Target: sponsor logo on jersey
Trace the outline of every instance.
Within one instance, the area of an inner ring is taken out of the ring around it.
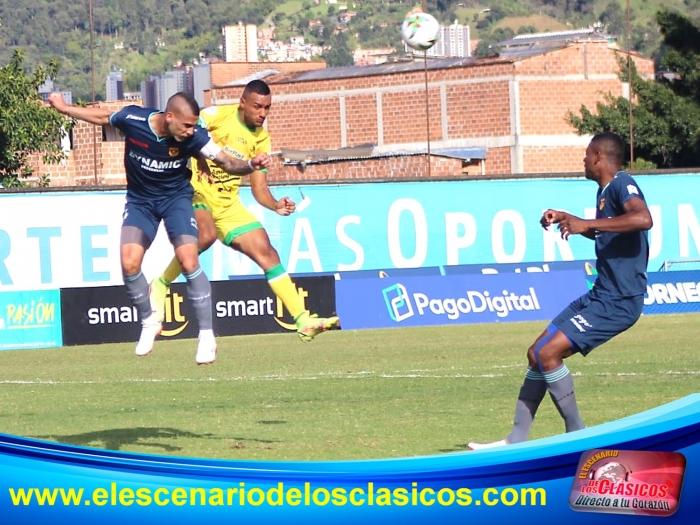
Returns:
[[[146,121],[146,118],[141,116],[139,116],[132,114],[128,114],[126,117],[127,120],[143,121],[142,122]]]
[[[241,153],[234,149],[228,146],[224,146],[224,152],[240,160],[245,160],[246,157]]]
[[[129,143],[133,144],[142,148],[147,149],[149,148],[149,144],[137,140],[129,136],[128,141]]]
[[[184,160],[180,159],[169,161],[161,161],[140,155],[132,151],[128,153],[130,157],[138,161],[144,170],[158,172],[163,172],[166,170],[173,170],[180,169],[183,165]]]

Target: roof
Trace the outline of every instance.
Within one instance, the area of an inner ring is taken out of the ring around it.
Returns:
[[[572,43],[587,42],[613,43],[615,37],[601,32],[595,28],[586,28],[577,30],[518,35],[510,39],[500,42],[495,46],[499,48],[499,56],[503,58],[511,58],[516,59],[531,56],[534,54],[550,51],[562,48]]]
[[[379,148],[372,144],[366,144],[353,147],[334,149],[319,149],[301,150],[282,148],[277,154],[284,158],[284,165],[303,165],[342,161],[359,160],[365,160],[394,157],[427,155],[427,148],[407,149],[399,147],[394,149],[385,147]],[[479,160],[486,160],[487,148],[483,147],[452,147],[430,149],[430,155],[464,160],[464,161]]]
[[[429,71],[509,63],[562,49],[575,42],[609,42],[613,37],[600,33],[593,29],[521,35],[495,45],[500,48],[498,57],[460,57],[416,59],[407,59],[399,61],[373,65],[334,67],[303,71],[281,72],[274,69],[267,69],[228,83],[223,86],[244,86],[252,79],[263,79],[269,84],[294,83],[308,81],[319,81],[393,74],[410,73],[428,69]]]
[[[265,70],[245,78],[249,80],[256,78],[264,79],[268,84],[338,79],[423,71],[427,66],[427,70],[438,70],[490,64],[513,62],[513,59],[502,59],[498,57],[482,58],[469,57],[435,58],[429,58],[427,62],[421,59],[417,60],[408,60],[374,65],[334,67],[313,70],[290,72],[280,72],[273,69]],[[246,84],[245,79],[238,79],[224,85],[228,86],[242,86]],[[542,51],[538,50],[532,54],[537,54]]]
[[[245,77],[237,79],[228,83],[224,84],[224,86],[246,86],[250,82],[254,80],[258,80],[263,79],[272,75],[275,75],[281,73],[277,70],[273,69],[265,69],[251,74]]]

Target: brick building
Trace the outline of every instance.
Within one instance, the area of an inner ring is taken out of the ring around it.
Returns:
[[[476,174],[581,172],[583,153],[589,137],[579,137],[566,121],[567,110],[577,112],[582,105],[594,110],[607,92],[615,96],[625,95],[629,88],[618,79],[618,58],[627,56],[607,40],[591,38],[543,48],[535,46],[510,50],[493,59],[461,58],[429,60],[426,67],[423,61],[364,66],[270,73],[263,77],[273,89],[273,108],[267,124],[275,150],[282,151],[269,175],[272,181],[360,179],[383,177],[395,178]],[[221,104],[238,102],[245,80],[225,82],[212,74],[212,87],[205,97],[207,103]],[[121,144],[101,144],[98,179],[105,183],[116,181],[121,170],[121,156],[114,154]],[[93,170],[84,168],[93,151],[79,140],[70,155],[78,157],[73,184],[90,183]],[[632,56],[639,74],[653,79],[653,60]],[[51,169],[52,182],[69,184],[71,174]],[[470,162],[468,154],[459,152],[486,151],[484,163]],[[355,156],[346,153],[356,146],[365,146],[364,153]],[[83,138],[85,125],[80,124],[74,133]],[[426,161],[428,145],[431,151],[429,169]],[[429,121],[426,117],[426,99],[429,106]],[[296,154],[285,156],[290,149]]]

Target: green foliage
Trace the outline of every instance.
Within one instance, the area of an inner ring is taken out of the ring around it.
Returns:
[[[601,14],[599,17],[599,21],[603,23],[606,32],[615,35],[621,35],[625,33],[626,29],[626,15],[621,6],[621,4],[614,0],[612,0]]]
[[[636,156],[633,163],[628,163],[622,168],[626,171],[645,171],[652,170],[656,169],[656,164],[643,158]]]
[[[25,50],[27,67],[33,68],[59,55],[62,60],[61,70],[56,80],[61,89],[73,91],[73,99],[91,100],[93,65],[97,100],[104,96],[104,80],[111,69],[122,70],[126,91],[138,90],[141,81],[172,68],[175,63],[193,64],[201,52],[210,57],[220,57],[221,27],[241,22],[257,24],[264,27],[275,24],[278,39],[300,34],[309,42],[327,46],[337,22],[338,6],[321,2],[318,6],[311,0],[149,0],[93,0],[94,42],[91,61],[87,0],[0,0],[0,64],[8,62],[15,48]],[[498,39],[495,28],[513,16],[544,15],[571,24],[572,28],[584,27],[601,19],[612,33],[625,35],[626,19],[621,0],[427,0],[426,9],[444,23],[451,23],[456,19],[471,26],[472,38],[487,41],[479,47],[482,54],[494,53]],[[356,42],[364,48],[393,46],[398,50],[403,49],[398,27],[406,12],[422,2],[401,2],[397,0],[364,0],[346,4],[359,14],[347,23],[349,36],[348,47],[351,52]],[[653,14],[660,0],[633,1],[631,45],[637,51],[656,58],[659,54],[660,36]],[[700,0],[664,0],[664,4],[682,9],[691,15],[700,13]],[[309,28],[309,20],[324,18],[323,28]],[[532,32],[535,26],[527,26],[522,32]],[[626,40],[620,38],[620,43],[626,48]]]
[[[325,61],[326,59],[328,67],[337,67],[350,66],[354,65],[354,59],[349,47],[347,37],[343,32],[334,35],[328,40],[328,44],[331,46],[324,56]]]
[[[33,175],[33,168],[26,163],[30,154],[40,152],[45,163],[57,163],[64,157],[59,142],[61,128],[67,125],[65,119],[58,113],[43,106],[37,90],[49,78],[54,78],[58,69],[58,62],[51,61],[48,66],[36,68],[33,74],[29,75],[24,71],[24,57],[21,51],[15,50],[8,65],[0,67],[0,179],[5,187],[24,186],[22,179]],[[49,181],[45,175],[39,178],[45,186]]]
[[[671,82],[669,85],[674,92],[680,96],[689,98],[700,104],[700,24],[700,15],[696,22],[683,15],[666,11],[661,11],[657,18],[667,48],[661,62],[662,67],[681,76],[682,82]]]
[[[631,67],[631,78],[635,102],[632,107],[633,131],[633,140],[635,155],[652,161],[659,167],[694,167],[700,165],[700,76],[697,71],[700,64],[700,28],[687,17],[663,10],[657,17],[668,49],[661,63],[678,75],[671,80],[654,81],[642,79],[637,73],[635,68]],[[593,134],[605,131],[616,131],[630,144],[630,102],[626,98],[607,95],[604,103],[597,104],[597,115],[585,106],[581,107],[581,117],[569,112],[568,121],[582,134]],[[621,81],[630,81],[626,58],[619,59]]]

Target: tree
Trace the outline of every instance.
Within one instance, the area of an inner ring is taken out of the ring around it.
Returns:
[[[659,80],[645,80],[638,75],[635,68],[631,67],[631,84],[635,99],[632,108],[635,156],[653,161],[658,167],[695,167],[700,165],[700,74],[698,70],[700,63],[700,27],[684,15],[663,10],[656,14],[667,51],[661,62],[662,67],[669,72]],[[585,107],[581,107],[581,117],[569,112],[568,121],[582,134],[592,134],[614,130],[630,143],[629,118],[630,101],[626,98],[607,95],[604,103],[597,104],[597,115]],[[620,56],[620,79],[624,82],[630,81],[627,71],[627,60]]]
[[[64,156],[59,143],[62,130],[67,126],[65,118],[53,110],[43,107],[37,90],[49,78],[54,78],[58,70],[58,63],[53,61],[46,67],[37,67],[32,75],[28,75],[23,68],[24,54],[19,50],[15,50],[8,65],[0,68],[0,179],[4,187],[18,187],[24,185],[22,179],[32,175],[35,171],[27,162],[29,155],[40,152],[45,163],[58,163]],[[48,184],[48,179],[44,177],[42,181]]]
[[[331,48],[323,55],[329,67],[337,67],[350,66],[354,65],[354,59],[345,34],[341,32],[336,35],[334,35],[327,41]]]
[[[625,34],[626,22],[625,15],[620,4],[616,1],[611,1],[599,17],[600,22],[603,23],[608,34],[619,36]]]

